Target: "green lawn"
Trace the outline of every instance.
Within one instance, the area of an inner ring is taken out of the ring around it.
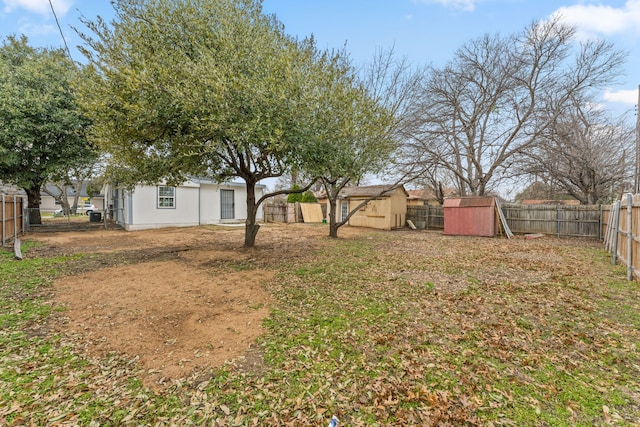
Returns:
[[[38,258],[29,257],[30,245],[23,247],[26,259],[16,262],[8,252],[0,256],[0,425],[271,425],[326,426],[334,413],[344,426],[433,425],[584,426],[605,425],[640,425],[640,286],[625,281],[625,270],[616,266],[595,241],[543,239],[535,241],[450,237],[434,232],[373,232],[336,240],[323,239],[318,250],[279,264],[279,278],[267,287],[275,299],[269,318],[265,319],[266,333],[259,341],[258,354],[264,362],[249,370],[240,359],[214,371],[192,376],[159,393],[142,387],[137,362],[115,354],[106,360],[86,357],[81,339],[68,334],[54,334],[50,326],[57,314],[48,303],[52,280],[82,265],[84,269],[102,268],[106,255],[97,254]],[[231,272],[237,265],[228,260]]]

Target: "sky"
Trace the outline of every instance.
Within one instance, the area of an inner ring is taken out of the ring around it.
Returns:
[[[442,66],[452,59],[455,51],[465,43],[489,33],[506,35],[519,32],[535,20],[545,20],[557,13],[577,28],[580,39],[597,38],[614,43],[616,47],[629,53],[624,76],[618,82],[599,94],[602,105],[616,115],[626,113],[629,120],[634,122],[640,79],[640,0],[369,0],[262,0],[265,12],[276,15],[284,25],[287,33],[301,38],[313,34],[320,48],[346,48],[355,63],[359,65],[367,64],[377,51],[393,48],[396,55],[406,58],[417,67],[428,64]],[[53,15],[49,0],[0,0],[0,37],[4,38],[9,35],[26,35],[32,45],[62,47],[63,40]],[[82,30],[86,27],[79,21],[81,16],[92,20],[99,16],[109,20],[115,16],[110,0],[50,0],[73,58],[83,60],[76,47],[83,42],[72,27]]]

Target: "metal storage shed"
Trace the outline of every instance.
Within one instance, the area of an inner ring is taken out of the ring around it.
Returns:
[[[444,235],[451,235],[485,236],[492,237],[497,236],[496,202],[495,197],[464,197],[460,198],[455,198],[445,199],[443,207],[444,209]]]

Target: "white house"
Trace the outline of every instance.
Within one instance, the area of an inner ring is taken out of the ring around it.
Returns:
[[[196,226],[200,225],[243,222],[247,217],[245,184],[233,182],[222,183],[200,178],[192,178],[176,187],[162,184],[155,186],[137,186],[131,191],[107,185],[104,191],[109,217],[126,230],[154,229],[158,228]],[[264,194],[266,186],[256,185],[256,201]],[[263,211],[261,206],[256,217],[258,221],[263,221]]]

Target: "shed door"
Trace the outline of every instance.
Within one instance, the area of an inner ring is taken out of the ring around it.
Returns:
[[[235,217],[234,190],[230,190],[220,189],[221,201],[221,219],[234,219]]]

